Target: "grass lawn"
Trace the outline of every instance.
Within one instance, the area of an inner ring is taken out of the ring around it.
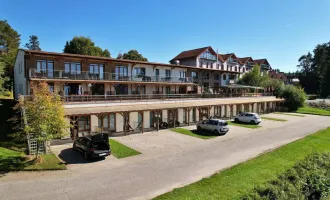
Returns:
[[[275,179],[279,174],[283,173],[290,168],[297,162],[314,152],[330,152],[330,147],[329,143],[330,139],[330,127],[316,133],[294,142],[286,145],[274,151],[266,153],[248,161],[240,164],[197,182],[187,186],[173,190],[173,191],[155,198],[156,200],[167,199],[239,199],[242,194],[251,191],[256,186],[261,186],[266,182]]]
[[[35,161],[35,156],[27,156],[22,152],[13,150],[8,148],[0,147],[0,171],[16,171],[37,170],[62,170],[66,169],[66,168],[65,164],[60,161],[54,154],[50,154],[40,155],[40,157],[39,162]]]
[[[117,158],[123,158],[127,157],[141,154],[141,153],[135,150],[120,143],[112,139],[109,139],[110,147],[111,147],[111,151],[112,155],[113,155]]]
[[[242,123],[237,123],[233,121],[227,121],[228,123],[228,125],[240,126],[241,127],[254,129],[259,128],[262,126],[252,124]]]
[[[306,116],[298,114],[290,113],[286,113],[278,112],[274,112],[274,114],[278,114],[292,116],[300,117],[304,117]]]
[[[217,136],[210,132],[203,132],[205,131],[200,132],[196,130],[192,130],[192,131],[187,129],[181,128],[173,128],[169,130],[171,130],[171,131],[186,135],[192,136],[195,137],[202,139],[208,139],[213,138]]]
[[[299,108],[297,111],[297,113],[308,114],[319,115],[326,116],[330,116],[330,110],[327,110],[319,108],[312,108],[314,107],[304,106],[306,107]]]
[[[279,118],[263,117],[261,117],[261,119],[270,120],[283,122],[287,121],[287,120]]]

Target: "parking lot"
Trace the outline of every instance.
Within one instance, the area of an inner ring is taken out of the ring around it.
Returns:
[[[130,163],[132,163],[150,159],[161,156],[178,153],[183,151],[187,151],[201,146],[213,143],[219,143],[237,138],[243,137],[249,134],[257,134],[266,130],[284,128],[307,118],[314,117],[307,115],[303,117],[292,116],[279,114],[266,114],[261,116],[262,117],[278,118],[288,120],[284,122],[269,120],[263,120],[260,128],[254,129],[230,125],[229,126],[230,131],[226,135],[222,135],[211,139],[206,140],[181,134],[168,130],[163,130],[151,132],[147,132],[143,134],[135,134],[112,138],[117,141],[142,153],[142,154],[122,159],[118,159],[111,155],[103,160],[85,161],[79,153],[72,150],[72,143],[52,146],[52,151],[68,164],[68,169],[88,172],[92,172],[99,169],[109,169]],[[192,130],[196,129],[196,125],[181,127],[187,129]]]

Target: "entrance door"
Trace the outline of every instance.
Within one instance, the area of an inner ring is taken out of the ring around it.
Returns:
[[[160,72],[159,74],[159,69],[156,69],[155,73],[156,79],[157,83],[158,82],[160,78],[159,79]]]
[[[92,95],[104,95],[104,84],[95,84],[91,87]]]

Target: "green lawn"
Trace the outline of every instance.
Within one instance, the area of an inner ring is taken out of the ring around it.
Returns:
[[[217,136],[212,134],[214,133],[205,132],[204,131],[202,132],[198,132],[197,130],[193,130],[193,131],[182,128],[173,128],[169,130],[182,134],[191,136],[203,139],[208,139],[216,137]]]
[[[228,125],[240,126],[241,127],[254,129],[259,128],[262,126],[252,124],[242,123],[238,122],[238,123],[231,121],[227,121],[228,123]]]
[[[65,164],[60,161],[54,154],[50,154],[40,155],[40,160],[37,162],[35,161],[34,156],[29,156],[31,157],[26,156],[23,152],[13,150],[8,148],[0,147],[0,171],[16,171],[37,170],[62,170],[66,169],[66,168]]]
[[[322,108],[316,108],[305,106],[306,107],[299,108],[297,111],[297,113],[308,114],[319,115],[326,116],[330,116],[330,110],[320,109]]]
[[[270,120],[283,122],[287,121],[287,120],[279,118],[263,117],[261,117],[261,119]]]
[[[111,151],[112,155],[113,155],[117,158],[123,158],[127,157],[141,154],[141,153],[135,150],[120,143],[112,139],[109,139],[110,147],[111,147]]]
[[[276,112],[274,112],[274,114],[278,114],[292,116],[300,117],[304,117],[306,116],[298,114],[290,113]]]
[[[329,143],[330,139],[330,127],[326,129],[284,146],[278,149],[268,153],[266,153],[248,161],[240,164],[197,182],[187,186],[173,190],[173,191],[160,196],[154,199],[160,200],[165,199],[239,199],[241,195],[247,192],[251,192],[255,186],[261,186],[265,183],[276,178],[279,174],[283,173],[290,168],[297,162],[314,152],[330,152],[330,147]]]

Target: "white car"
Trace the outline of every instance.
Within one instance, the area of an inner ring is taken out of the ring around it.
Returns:
[[[257,124],[261,123],[261,119],[259,115],[255,113],[251,113],[245,112],[243,113],[241,113],[234,118],[234,121],[237,122],[242,122],[246,123]]]
[[[219,134],[224,134],[228,132],[229,131],[228,124],[225,120],[217,119],[209,119],[197,123],[197,130],[200,131],[204,130],[207,131],[212,132],[218,135]]]

